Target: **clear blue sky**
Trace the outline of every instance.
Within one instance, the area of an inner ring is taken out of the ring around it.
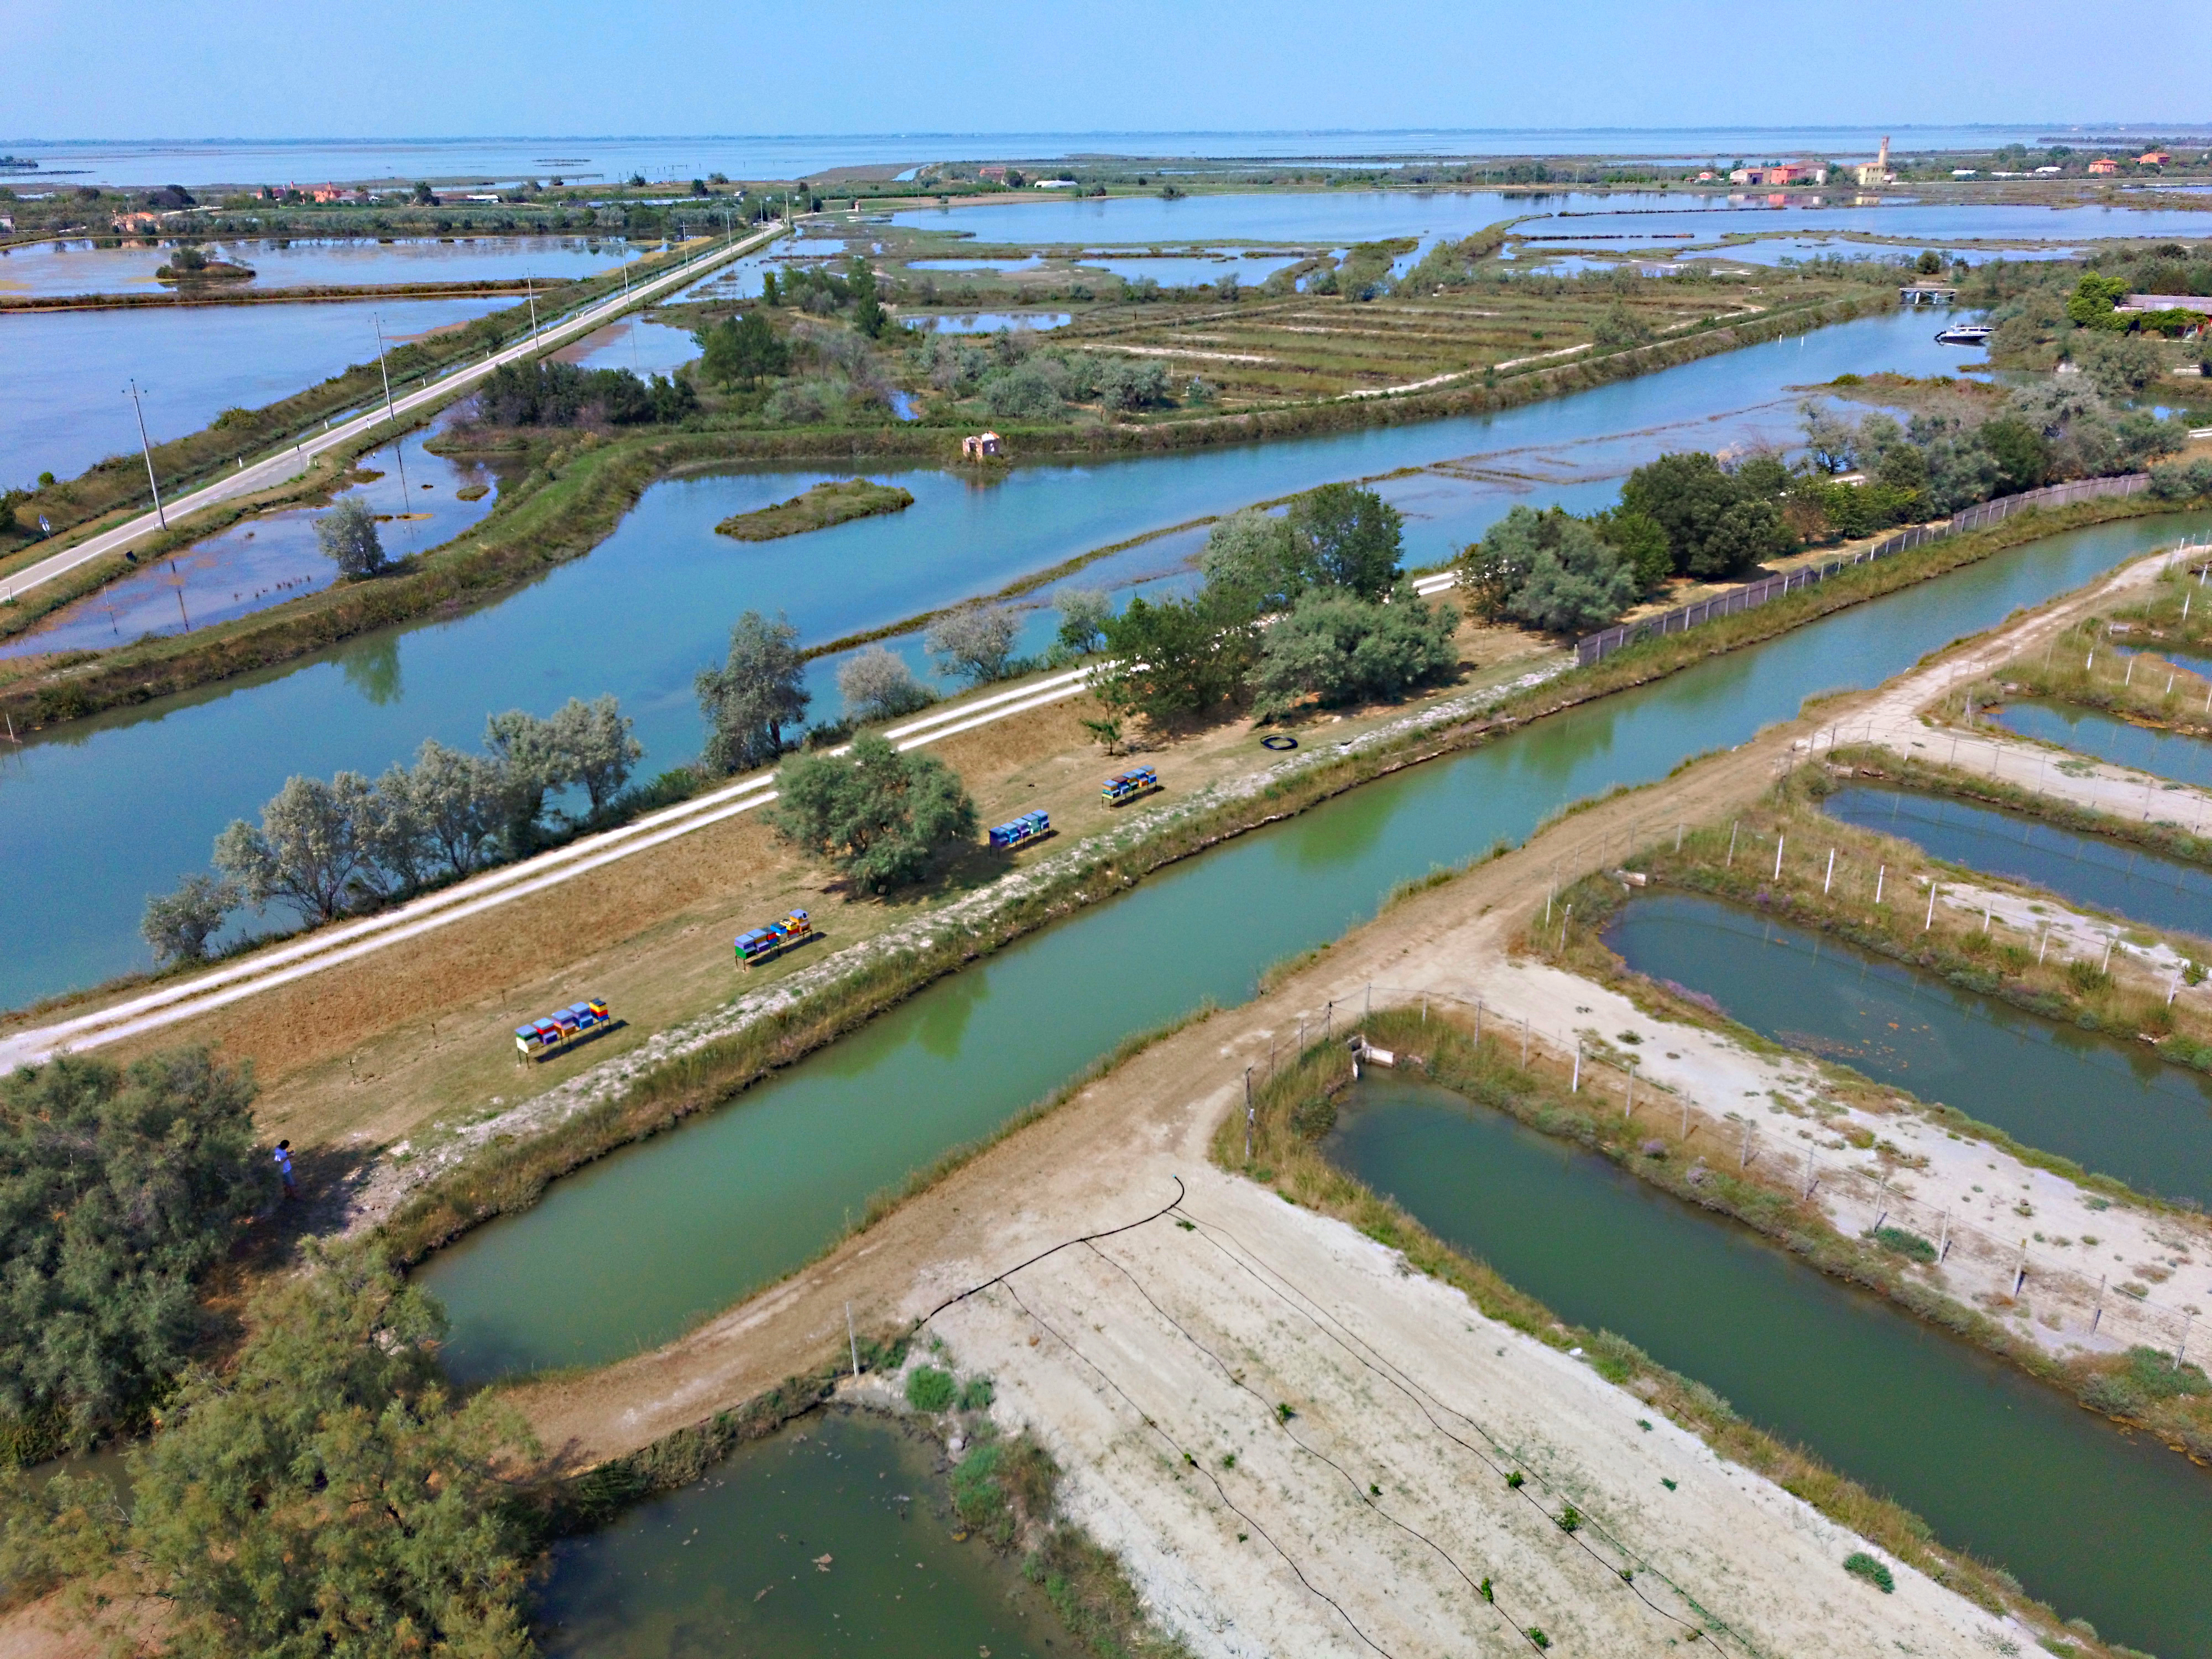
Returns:
[[[7,8],[10,84],[0,128],[42,138],[939,131],[1863,124],[2212,118],[2212,3],[2164,0],[2115,9],[2021,0],[1790,7],[1684,0],[1226,0],[1035,5],[669,1],[589,4],[578,0],[374,0],[346,6],[246,0],[164,9],[135,0],[17,1]]]

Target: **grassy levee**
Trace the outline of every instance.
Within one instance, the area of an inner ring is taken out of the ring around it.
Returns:
[[[659,477],[727,462],[789,459],[862,465],[892,459],[957,461],[959,428],[926,424],[759,432],[699,424],[601,441],[595,434],[522,440],[520,453],[544,462],[504,489],[491,518],[452,543],[416,556],[396,575],[323,590],[202,631],[124,646],[89,659],[24,667],[0,681],[0,705],[21,729],[35,729],[191,690],[294,659],[377,629],[397,626],[452,605],[485,600],[595,547]],[[1136,453],[1237,443],[1495,411],[1578,391],[1854,317],[1876,307],[1850,301],[1770,313],[1736,325],[1501,378],[1494,386],[1477,384],[1416,394],[1181,418],[1146,424],[1004,428],[1016,452],[1030,458]],[[15,631],[50,607],[0,613],[0,633]],[[93,590],[123,566],[119,557],[70,588],[71,596]],[[1011,594],[1075,568],[1089,553],[1006,590]],[[837,647],[906,630],[913,620],[836,643]]]
[[[1958,1594],[1995,1613],[2010,1612],[2068,1651],[2088,1656],[2112,1650],[2060,1625],[2059,1613],[2028,1597],[2007,1573],[1939,1541],[1923,1518],[1745,1420],[1708,1387],[1662,1366],[1619,1335],[1570,1324],[1478,1259],[1444,1243],[1401,1206],[1327,1161],[1316,1145],[1334,1121],[1334,1096],[1352,1081],[1349,1054],[1334,1042],[1313,1045],[1258,1089],[1251,1159],[1244,1158],[1243,1121],[1232,1114],[1218,1127],[1211,1152],[1217,1164],[1271,1187],[1286,1199],[1351,1224],[1386,1247],[1401,1251],[1410,1267],[1462,1291],[1484,1314],[1560,1351],[1579,1348],[1592,1368],[1698,1436],[1721,1456],[1753,1470]],[[1638,1148],[1656,1133],[1646,1123],[1625,1133],[1571,1095],[1549,1060],[1536,1060],[1525,1070],[1433,1008],[1425,1021],[1411,1011],[1375,1014],[1358,1027],[1445,1086],[1549,1134],[1573,1139],[1699,1204],[1741,1218],[1829,1271],[1844,1271],[1848,1240],[1829,1248],[1802,1207],[1763,1187],[1711,1171],[1711,1182],[1688,1186],[1686,1158],[1643,1158]]]
[[[1777,635],[1815,618],[1977,560],[2039,534],[2094,521],[2100,511],[2126,517],[2129,501],[2086,502],[2057,515],[2022,514],[1990,529],[1863,566],[1759,609],[1634,646],[1589,669],[1576,669],[1506,698],[1483,714],[1420,728],[1348,756],[1312,762],[1250,796],[1177,822],[1146,841],[1098,854],[1003,906],[963,939],[870,961],[799,1004],[641,1076],[623,1093],[532,1139],[485,1152],[428,1184],[396,1212],[383,1230],[400,1260],[410,1261],[490,1218],[530,1207],[552,1181],[621,1147],[672,1127],[692,1115],[720,1106],[775,1071],[794,1063],[935,981],[1043,926],[1115,894],[1154,871],[1401,769],[1484,744],[1548,714],[1655,679],[1724,651]]]

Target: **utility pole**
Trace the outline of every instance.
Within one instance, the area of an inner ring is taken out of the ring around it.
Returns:
[[[137,386],[134,377],[126,386],[125,394],[132,398],[142,440],[142,451],[144,457],[157,514],[157,520],[161,528],[167,529],[166,514],[159,495],[158,484],[150,453],[150,444],[143,421],[141,389]]]
[[[379,345],[379,362],[387,405],[387,417],[392,427],[397,473],[401,490],[401,512],[408,511],[407,489],[404,469],[404,453],[386,359],[385,343],[380,326],[380,313],[372,313]]]

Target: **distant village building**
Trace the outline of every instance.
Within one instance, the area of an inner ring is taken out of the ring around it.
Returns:
[[[1003,183],[1006,179],[1008,170],[1005,165],[988,165],[978,167],[977,172],[979,179],[988,181]]]
[[[2172,158],[2170,153],[2158,150],[2143,153],[2136,158],[2136,163],[2140,166],[2163,167],[2171,164]]]
[[[1729,175],[1729,183],[1770,188],[1798,185],[1826,185],[1828,169],[1823,165],[1803,163],[1779,163],[1760,167],[1734,169]]]
[[[1860,164],[1855,169],[1857,184],[1863,188],[1889,185],[1895,183],[1895,174],[1889,166],[1890,138],[1885,135],[1881,142],[1876,159],[1872,163]]]
[[[964,436],[962,441],[962,453],[963,461],[999,458],[1004,454],[1001,437],[994,431],[987,431],[980,434]]]
[[[2117,174],[2119,163],[2109,158],[2100,158],[2089,164],[2087,170],[2090,175],[2100,176]]]

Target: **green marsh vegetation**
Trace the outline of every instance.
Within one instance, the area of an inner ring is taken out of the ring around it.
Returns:
[[[902,511],[913,504],[914,496],[905,489],[857,477],[848,481],[830,481],[815,485],[799,495],[765,508],[726,519],[715,526],[716,532],[744,541],[764,541],[836,526],[858,519]]]

